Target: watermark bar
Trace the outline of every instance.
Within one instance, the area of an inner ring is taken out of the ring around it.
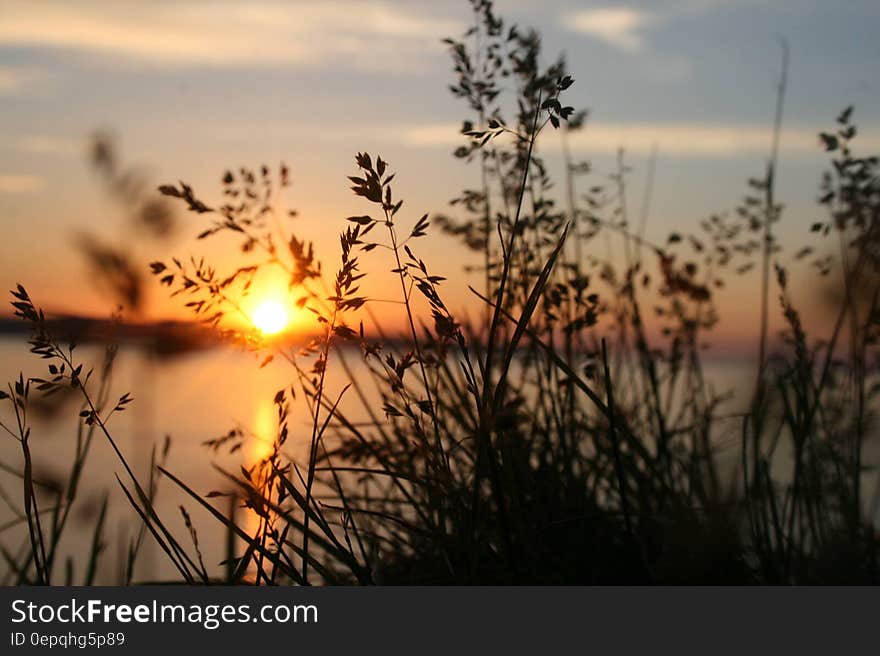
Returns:
[[[388,654],[457,653],[581,653],[610,654],[655,651],[703,654],[721,647],[744,654],[772,649],[816,651],[858,648],[876,642],[876,611],[880,597],[877,588],[436,588],[280,588],[143,586],[128,588],[0,588],[3,622],[2,653],[156,653],[249,654],[255,649],[333,654],[362,652]]]

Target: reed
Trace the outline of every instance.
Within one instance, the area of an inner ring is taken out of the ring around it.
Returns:
[[[469,110],[454,156],[476,171],[475,184],[450,202],[454,217],[402,210],[396,175],[384,158],[358,152],[350,182],[366,213],[340,220],[340,259],[335,275],[327,279],[309,240],[295,234],[278,200],[291,180],[287,165],[225,172],[219,203],[209,202],[184,182],[158,188],[205,223],[198,239],[232,237],[235,247],[260,258],[226,272],[196,258],[152,262],[151,273],[199,319],[231,340],[290,367],[292,385],[276,393],[277,433],[269,455],[239,471],[219,470],[228,487],[202,495],[175,474],[166,444],[146,481],[138,480],[113,438],[109,420],[132,400],[106,398],[114,351],[95,378],[49,333],[43,315],[22,287],[13,292],[16,314],[33,325],[32,351],[49,362],[48,377],[17,379],[1,397],[14,411],[15,424],[1,427],[22,445],[23,522],[29,539],[20,552],[2,551],[16,583],[56,582],[55,554],[77,492],[78,477],[94,435],[110,442],[126,475],[120,483],[142,527],[127,549],[127,583],[147,531],[187,583],[321,584],[876,583],[880,577],[874,518],[880,498],[864,499],[864,445],[875,430],[878,377],[880,171],[877,158],[858,156],[851,107],[820,140],[832,161],[819,193],[828,218],[811,226],[812,238],[835,241],[835,261],[808,248],[789,257],[774,235],[784,213],[775,191],[788,51],[779,87],[768,165],[734,213],[708,217],[693,234],[671,233],[663,244],[646,239],[647,199],[635,221],[629,207],[629,169],[621,152],[615,172],[603,177],[565,153],[565,202],[559,203],[540,143],[584,126],[586,114],[564,104],[565,92],[574,82],[562,58],[543,68],[540,36],[505,23],[488,0],[471,0],[474,24],[462,38],[447,40],[456,79],[451,89]],[[704,344],[721,318],[715,296],[726,282],[759,267],[761,278],[759,339],[754,391],[746,412],[731,415],[707,371]],[[78,451],[68,481],[57,490],[42,491],[31,470],[27,408],[32,389],[50,393],[67,384],[83,397]],[[263,341],[229,323],[255,276],[264,268],[282,271],[321,330],[303,350]],[[221,569],[204,563],[188,509],[181,508],[188,535],[179,540],[154,508],[157,479],[165,479],[223,526],[229,547]],[[431,263],[437,228],[475,253],[480,316],[459,316],[444,302],[444,278]],[[810,335],[789,292],[793,274],[840,279],[831,337]],[[368,277],[396,291],[405,326],[399,337],[376,319],[375,300],[360,289]],[[306,458],[291,453],[290,407],[302,398],[310,413]],[[105,505],[97,517],[83,582],[93,583],[104,543]],[[237,428],[206,445],[213,452],[237,452],[249,435]],[[768,332],[773,311],[786,322],[780,341]],[[365,423],[343,413],[343,398],[359,407]],[[349,373],[346,380],[327,376],[333,358]],[[363,362],[356,376],[349,360],[356,348]],[[237,508],[259,518],[255,528]],[[378,406],[364,386],[379,391]],[[577,196],[583,179],[590,192]]]

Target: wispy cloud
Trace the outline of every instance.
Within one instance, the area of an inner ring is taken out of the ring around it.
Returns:
[[[217,1],[183,0],[172,3],[151,3],[129,0],[118,0],[112,3],[85,0],[75,3],[56,0],[6,0],[0,28],[0,46],[66,49],[90,53],[110,54],[131,60],[170,65],[209,66],[286,66],[321,65],[344,58],[353,66],[390,70],[412,67],[418,60],[417,53],[437,44],[440,37],[460,31],[458,24],[429,16],[419,17],[405,9],[370,0],[330,3]]]
[[[7,94],[16,94],[20,92],[29,84],[43,77],[43,74],[39,71],[27,68],[20,68],[0,67],[0,95]]]
[[[771,138],[769,126],[740,124],[642,123],[589,123],[585,129],[570,135],[571,146],[586,154],[612,154],[623,148],[630,152],[648,152],[655,144],[665,156],[725,158],[747,154],[759,154],[769,152]],[[425,147],[438,146],[448,147],[460,144],[463,138],[459,133],[460,126],[451,124],[411,126],[402,132],[404,142],[409,145]],[[789,127],[782,132],[781,141],[782,151],[797,154],[821,152],[817,130],[804,127]],[[872,151],[880,148],[880,130],[863,125],[857,148]],[[559,140],[549,133],[540,146],[546,150],[552,151],[560,149]]]
[[[0,173],[0,193],[33,193],[41,190],[44,186],[44,182],[43,178],[37,175],[13,173]]]
[[[624,7],[607,7],[579,11],[567,15],[564,19],[565,25],[572,30],[598,39],[610,45],[629,52],[636,52],[642,50],[644,46],[642,33],[643,29],[654,21],[652,15],[643,10]]]
[[[15,144],[18,151],[23,153],[47,155],[81,155],[85,152],[86,140],[67,137],[39,134],[20,136]]]
[[[0,93],[12,93],[17,91],[21,85],[21,76],[16,71],[5,68],[0,68]]]
[[[663,154],[674,156],[713,157],[727,157],[748,154],[760,154],[769,152],[771,141],[771,130],[767,125],[710,123],[702,124],[680,123],[597,123],[573,135],[572,144],[589,152],[615,153],[621,147],[630,151],[647,152],[656,144]],[[800,154],[821,152],[817,129],[803,126],[792,126],[783,130],[780,141],[783,152]],[[860,148],[875,149],[880,143],[877,131],[864,126],[866,133],[859,138]]]

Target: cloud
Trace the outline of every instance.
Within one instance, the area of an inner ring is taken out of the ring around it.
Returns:
[[[588,151],[607,153],[615,152],[622,147],[628,151],[648,152],[655,143],[662,154],[674,156],[720,157],[769,152],[771,142],[771,132],[769,126],[742,124],[634,123],[599,123],[573,135],[572,145]],[[786,151],[809,152],[820,153],[817,130],[791,128],[784,131],[781,140],[781,147]]]
[[[27,85],[43,77],[43,73],[39,71],[32,69],[0,67],[0,95],[6,95],[17,94]]]
[[[84,140],[57,136],[38,134],[32,135],[25,135],[19,138],[16,142],[16,149],[20,152],[34,154],[67,155],[81,155],[85,152],[86,144]]]
[[[570,135],[570,145],[588,156],[594,154],[613,154],[623,147],[626,151],[647,153],[656,144],[661,154],[667,156],[721,158],[750,154],[760,155],[769,152],[771,138],[769,126],[748,124],[640,123],[588,123],[585,129]],[[421,147],[453,147],[463,143],[459,124],[412,126],[402,131],[404,144]],[[821,153],[817,130],[805,127],[784,128],[781,138],[782,153],[800,154]],[[880,128],[863,125],[855,144],[859,150],[872,151],[880,148]],[[560,148],[560,142],[549,133],[543,136],[542,149],[553,152]]]
[[[61,49],[116,56],[131,60],[171,66],[321,66],[331,59],[344,59],[354,66],[388,70],[412,68],[426,45],[438,47],[439,38],[460,31],[461,25],[428,16],[421,18],[384,2],[369,1],[332,3],[258,2],[182,0],[174,3],[121,0],[111,3],[90,0],[74,3],[56,0],[33,1],[6,0],[0,31],[0,46]]]
[[[21,75],[17,72],[13,70],[4,68],[0,68],[0,93],[13,93],[19,90],[22,83]]]
[[[11,173],[11,174],[0,173],[0,193],[32,193],[40,191],[44,186],[44,181],[42,177],[36,175]]]
[[[571,30],[594,37],[608,44],[628,52],[637,52],[643,49],[644,43],[640,32],[655,19],[647,12],[637,9],[622,7],[607,7],[580,11],[568,15],[565,19],[566,26]]]

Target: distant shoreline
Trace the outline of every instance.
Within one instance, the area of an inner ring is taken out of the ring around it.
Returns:
[[[212,330],[197,323],[178,321],[165,321],[138,323],[119,322],[108,319],[70,315],[62,315],[55,317],[47,317],[48,327],[64,340],[72,339],[80,343],[106,342],[112,339],[128,342],[136,342],[160,354],[171,354],[202,350],[219,346],[222,342]],[[30,333],[31,325],[17,318],[0,318],[0,336],[25,336]]]
[[[56,335],[64,340],[74,339],[77,343],[105,343],[114,340],[145,349],[164,356],[171,356],[221,347],[228,344],[210,327],[195,322],[168,320],[138,323],[118,322],[108,319],[70,315],[47,316],[47,322]],[[753,344],[749,341],[735,344],[717,344],[710,360],[720,362],[753,358]],[[7,336],[26,337],[30,332],[30,324],[19,319],[8,317],[0,317],[0,338]],[[383,344],[404,349],[409,342],[405,339],[386,337],[380,340]],[[297,344],[305,344],[313,336],[300,334]]]

